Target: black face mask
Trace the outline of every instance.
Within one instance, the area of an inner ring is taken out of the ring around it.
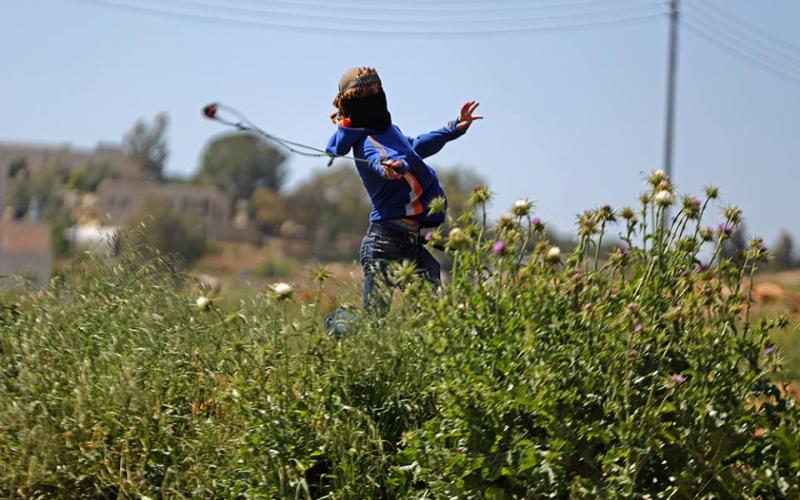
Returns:
[[[350,118],[352,127],[361,128],[368,128],[378,130],[386,130],[391,124],[391,116],[387,108],[386,96],[383,90],[377,93],[358,97],[353,97],[342,102],[342,105],[346,116]]]

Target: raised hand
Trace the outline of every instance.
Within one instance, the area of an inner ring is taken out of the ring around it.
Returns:
[[[479,102],[475,101],[468,101],[462,106],[456,127],[459,130],[464,130],[468,128],[474,120],[478,120],[483,119],[483,116],[477,115],[473,115],[474,112],[479,105]]]
[[[397,171],[402,171],[403,167],[403,162],[399,160],[386,159],[381,162],[383,173],[383,177],[389,180],[394,180],[402,178],[402,174]]]

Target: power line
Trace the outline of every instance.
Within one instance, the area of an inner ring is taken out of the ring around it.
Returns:
[[[110,0],[65,0],[70,2],[88,4],[120,11],[133,12],[163,18],[185,20],[208,24],[223,25],[264,30],[301,31],[306,32],[313,31],[330,34],[414,36],[427,36],[440,37],[470,35],[514,34],[537,32],[571,30],[576,31],[600,28],[604,26],[636,24],[664,17],[665,13],[660,13],[590,21],[578,23],[510,28],[497,28],[481,30],[447,30],[443,31],[425,30],[410,30],[342,28],[256,21],[251,19],[239,19],[148,7]]]
[[[800,50],[794,51],[780,47],[775,44],[765,40],[762,36],[738,27],[738,26],[715,15],[704,11],[698,11],[696,12],[689,12],[690,16],[712,25],[717,29],[721,31],[727,31],[731,37],[740,39],[744,43],[750,43],[762,47],[765,51],[775,53],[774,58],[786,58],[800,63]]]
[[[730,20],[730,22],[743,26],[746,29],[748,29],[757,33],[761,36],[771,40],[776,44],[781,45],[791,52],[800,52],[800,46],[795,45],[760,28],[734,15],[706,0],[695,0],[695,4],[700,7],[713,11],[722,16]]]
[[[780,77],[796,84],[800,84],[800,78],[785,72],[763,61],[732,45],[727,42],[718,39],[706,33],[701,29],[684,20],[682,24],[696,35],[726,51],[727,51],[745,61],[755,64],[768,71]]]
[[[795,63],[780,59],[775,53],[755,46],[747,42],[737,38],[735,34],[731,34],[694,15],[690,15],[689,18],[693,23],[697,24],[699,29],[703,29],[707,35],[716,37],[723,40],[756,58],[761,58],[764,63],[775,65],[790,73],[795,73],[800,74],[800,66],[796,66]]]
[[[389,24],[412,23],[416,25],[436,25],[445,22],[452,24],[464,24],[510,22],[520,23],[589,17],[594,17],[598,15],[606,15],[628,13],[633,10],[637,10],[636,14],[650,14],[654,12],[642,12],[642,8],[650,8],[664,5],[662,1],[634,6],[616,7],[612,5],[601,5],[602,9],[598,10],[553,14],[547,16],[490,18],[456,20],[448,19],[421,19],[418,14],[413,18],[403,19],[380,17],[355,17],[337,14],[302,13],[260,8],[243,7],[229,4],[225,5],[206,0],[176,0],[166,1],[162,0],[157,3],[163,6],[170,3],[215,10],[234,15],[280,16],[305,20],[341,20]]]
[[[399,3],[388,5],[373,2],[355,3],[351,2],[346,4],[317,0],[265,0],[256,2],[246,2],[274,8],[283,6],[287,8],[300,9],[311,7],[315,9],[358,10],[366,9],[393,13],[402,11],[456,13],[466,11],[480,12],[503,11],[517,11],[537,9],[572,7],[586,5],[606,5],[611,1],[618,3],[641,3],[643,0],[587,0],[555,1],[546,3],[538,2],[526,5],[498,5],[496,0],[489,2],[482,0],[465,0],[446,2],[439,0],[439,5],[433,0],[406,0],[414,5],[403,5]],[[490,2],[492,6],[487,6]]]

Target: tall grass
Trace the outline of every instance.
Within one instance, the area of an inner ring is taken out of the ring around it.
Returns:
[[[196,303],[184,280],[162,260],[87,263],[82,270],[54,280],[45,291],[4,298],[0,316],[0,493],[4,497],[442,498],[637,497],[667,498],[794,497],[800,495],[800,409],[772,381],[786,364],[768,338],[771,328],[785,326],[783,319],[751,319],[746,283],[766,253],[759,241],[752,242],[742,269],[717,258],[720,246],[742,215],[736,208],[726,209],[720,227],[708,231],[701,222],[717,193],[711,188],[705,202],[687,198],[668,220],[663,215],[675,198],[675,189],[656,172],[638,210],[604,207],[580,215],[576,251],[565,256],[544,239],[544,225],[530,216],[530,204],[520,203],[493,228],[466,214],[446,242],[453,261],[452,281],[440,294],[418,279],[410,265],[398,266],[393,277],[403,291],[402,300],[386,318],[363,318],[343,338],[328,337],[322,328],[318,299],[306,303],[272,289],[232,305]],[[625,246],[607,256],[596,250],[613,227],[620,227]],[[472,197],[479,214],[488,196]]]

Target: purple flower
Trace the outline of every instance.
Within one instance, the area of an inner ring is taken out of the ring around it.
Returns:
[[[500,239],[498,239],[494,244],[492,247],[492,252],[495,254],[502,254],[504,251],[506,246],[504,240]]]
[[[720,224],[718,227],[718,232],[727,236],[731,235],[733,231],[733,227],[727,224]]]
[[[698,272],[702,272],[707,271],[710,267],[711,266],[707,263],[700,263],[702,264],[698,264],[697,268]]]
[[[693,197],[692,200],[692,201],[698,209],[699,208],[700,208],[702,204],[701,200],[697,197]]]
[[[639,322],[641,323],[637,323],[634,328],[634,333],[640,333],[644,330],[644,326],[643,323]]]
[[[433,231],[429,231],[425,233],[424,237],[425,241],[431,241],[433,237]]]
[[[776,349],[774,345],[768,345],[765,349],[764,347],[763,353],[764,355],[768,355],[772,354],[775,350]]]
[[[690,269],[684,269],[681,273],[681,277],[688,277],[691,273]]]
[[[686,377],[680,374],[672,374],[671,378],[676,384],[680,384],[686,381]]]
[[[630,252],[629,248],[625,247],[619,247],[618,250],[619,254],[624,258],[626,258],[628,257]]]
[[[544,229],[544,224],[540,218],[539,217],[535,217],[531,220],[531,224],[534,229],[539,231]]]

